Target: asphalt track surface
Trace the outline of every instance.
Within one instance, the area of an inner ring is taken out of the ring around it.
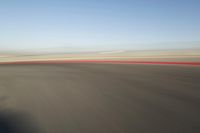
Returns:
[[[37,132],[46,133],[200,133],[200,67],[188,66],[162,65],[106,64],[69,63],[67,64],[24,64],[0,65],[0,132],[3,133]]]

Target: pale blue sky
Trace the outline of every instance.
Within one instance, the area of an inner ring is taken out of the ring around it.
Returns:
[[[108,48],[112,49],[124,47],[128,49],[130,48],[135,49],[173,48],[190,47],[199,47],[200,44],[196,43],[192,44],[188,43],[183,45],[175,42],[196,42],[200,41],[200,0],[0,0],[0,49],[27,49],[42,48],[65,47],[85,48],[104,49]],[[167,45],[166,42],[172,42]]]

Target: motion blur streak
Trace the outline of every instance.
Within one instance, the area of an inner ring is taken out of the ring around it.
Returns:
[[[159,61],[161,62],[155,61],[132,61],[128,60],[130,61],[118,60],[45,60],[43,61],[23,61],[7,62],[0,62],[0,64],[29,64],[57,64],[74,63],[94,63],[92,64],[96,63],[109,64],[144,64],[161,65],[185,65],[200,66],[200,62],[163,62]]]
[[[40,132],[45,133],[200,133],[200,119],[199,115],[200,109],[200,68],[191,66],[146,65],[110,64],[105,64],[69,63],[67,64],[47,64],[43,65],[37,64],[24,64],[0,65],[0,83],[1,105],[1,110],[18,110],[18,112],[27,112],[31,121],[32,127],[37,127]],[[13,121],[7,123],[8,128],[10,125],[20,126],[20,129],[29,129],[26,124],[22,123],[19,125],[18,122]],[[4,123],[11,117],[0,117],[0,122]],[[12,115],[14,113],[6,113],[6,116]],[[15,133],[13,130],[9,132]],[[22,115],[20,118],[24,118]]]

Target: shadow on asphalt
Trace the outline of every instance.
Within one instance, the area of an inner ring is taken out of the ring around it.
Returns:
[[[25,113],[11,110],[1,110],[0,113],[0,133],[39,133],[39,131],[37,127],[37,123],[35,122],[34,121],[33,117]]]

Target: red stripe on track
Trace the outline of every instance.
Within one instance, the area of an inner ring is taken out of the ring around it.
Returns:
[[[106,64],[104,63],[109,64],[144,64],[161,65],[185,65],[200,66],[200,62],[170,62],[154,61],[132,61],[116,60],[57,60],[51,61],[46,60],[42,61],[23,61],[7,62],[1,62],[0,64],[57,64],[74,63],[101,63]]]

